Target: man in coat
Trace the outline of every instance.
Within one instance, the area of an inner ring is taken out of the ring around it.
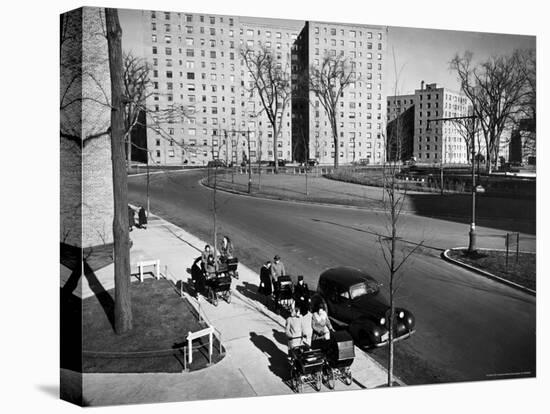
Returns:
[[[286,275],[286,272],[285,267],[283,263],[280,259],[280,255],[275,255],[271,267],[271,275],[273,287],[273,289],[275,296],[277,296],[277,292],[278,286],[277,281],[277,277]]]
[[[309,307],[310,297],[308,286],[304,281],[303,275],[299,275],[297,283],[294,288],[294,298],[296,306],[302,310],[305,307]],[[304,314],[302,311],[302,315]]]

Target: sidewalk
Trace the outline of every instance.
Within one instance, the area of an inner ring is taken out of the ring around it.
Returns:
[[[284,320],[256,300],[258,274],[239,263],[239,279],[232,282],[233,297],[230,305],[220,299],[217,308],[204,300],[200,302],[184,293],[195,308],[200,306],[202,313],[211,324],[221,332],[223,345],[226,349],[226,356],[222,361],[206,369],[189,373],[171,374],[83,374],[83,390],[84,400],[91,405],[176,401],[238,397],[292,394],[293,392],[287,383],[288,374],[287,348],[284,333]],[[175,283],[180,280],[187,282],[190,277],[188,270],[206,243],[172,224],[151,214],[147,230],[134,229],[130,236],[134,243],[131,252],[132,273],[136,271],[136,263],[141,260],[160,259],[162,274]],[[385,369],[365,353],[356,348],[356,357],[352,366],[354,381],[349,387],[340,382],[336,384],[335,390],[375,388],[386,384],[387,376]],[[103,268],[97,276],[103,286],[107,289],[113,286],[112,273]],[[82,287],[84,298],[92,293],[85,279]],[[303,392],[316,392],[306,385]],[[329,390],[324,385],[322,391]]]

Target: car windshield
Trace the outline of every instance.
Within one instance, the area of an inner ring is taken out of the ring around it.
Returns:
[[[350,287],[350,292],[351,300],[361,296],[370,294],[378,292],[378,286],[376,282],[372,281],[367,281],[360,283],[356,284]]]

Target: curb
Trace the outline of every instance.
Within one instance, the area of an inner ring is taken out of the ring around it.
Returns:
[[[454,247],[456,248],[446,249],[441,255],[443,259],[449,262],[481,275],[499,282],[529,294],[536,296],[536,291],[515,283],[486,271],[480,269],[475,267],[452,258],[448,255],[450,251],[455,250],[462,250],[467,247]],[[498,249],[477,249],[480,250],[492,250],[503,251]],[[532,253],[530,252],[523,252],[526,253]]]

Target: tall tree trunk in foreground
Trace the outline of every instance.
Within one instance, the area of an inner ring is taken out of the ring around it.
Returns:
[[[117,9],[105,8],[111,87],[111,139],[114,209],[113,229],[114,245],[114,265],[115,299],[114,319],[116,333],[120,334],[132,329],[132,316],[130,286],[129,233],[127,180],[124,134],[124,105],[122,93],[123,89],[123,61],[121,43],[121,36],[122,32],[119,21]]]

